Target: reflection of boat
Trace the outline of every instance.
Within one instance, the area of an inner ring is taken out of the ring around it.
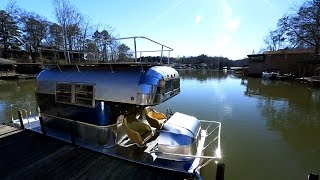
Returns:
[[[312,85],[316,86],[320,86],[320,67],[316,67],[318,68],[315,68],[314,72],[314,76],[313,76],[308,80]]]
[[[308,80],[312,85],[316,86],[320,86],[320,76],[313,76],[308,79]]]
[[[262,78],[265,79],[274,80],[279,78],[277,77],[281,74],[279,72],[269,71],[264,71],[266,72],[262,72]]]
[[[123,159],[155,167],[197,175],[200,168],[213,161],[221,159],[220,144],[220,133],[221,123],[212,121],[199,120],[195,117],[178,112],[165,115],[157,112],[150,107],[161,103],[179,94],[180,90],[180,81],[178,72],[172,68],[158,64],[138,63],[133,62],[129,63],[77,64],[55,65],[50,65],[37,76],[36,98],[41,112],[40,125],[43,133],[90,149]],[[208,155],[203,155],[207,147],[214,148]]]
[[[281,80],[294,80],[296,76],[294,75],[296,74],[289,73],[285,73],[287,74],[279,75],[278,74],[278,79]]]
[[[233,75],[237,76],[241,76],[248,75],[249,69],[248,67],[235,67],[231,68],[233,69]]]
[[[233,71],[233,75],[238,76],[242,76],[243,74],[243,70],[241,69],[234,69]]]

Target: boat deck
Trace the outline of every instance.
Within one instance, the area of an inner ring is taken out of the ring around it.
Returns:
[[[0,179],[20,179],[24,178],[33,179],[40,179],[44,178],[49,179],[119,179],[182,179],[191,178],[189,174],[182,173],[145,166],[138,164],[115,158],[83,148],[74,146],[68,143],[28,130],[23,131],[13,127],[4,125],[0,125]]]

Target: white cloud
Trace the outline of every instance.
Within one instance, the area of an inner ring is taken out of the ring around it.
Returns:
[[[227,1],[228,0],[223,0],[222,3],[223,13],[223,17],[226,23],[226,27],[229,32],[233,32],[237,31],[240,25],[240,17],[238,16],[234,16],[232,10],[232,9]]]
[[[180,7],[185,1],[186,0],[181,0],[177,1],[177,2],[173,4],[168,4],[171,5],[164,10],[165,11],[160,12],[158,16],[155,17],[153,22],[151,23],[154,24],[160,19],[166,16],[172,12],[176,9]]]
[[[270,0],[263,0],[264,3],[268,5],[268,6],[272,8],[273,6],[273,5]]]
[[[195,23],[198,24],[202,21],[202,16],[199,16],[199,15],[195,17]]]
[[[216,48],[221,54],[221,52],[225,52],[228,46],[231,41],[231,36],[229,34],[223,33],[224,34],[220,34],[217,38],[215,42],[217,43],[218,47]]]
[[[239,29],[240,23],[240,19],[237,15],[237,17],[232,18],[234,19],[229,19],[227,22],[227,27],[230,32],[234,32],[237,31],[238,27]]]
[[[226,56],[230,58],[237,58],[235,57],[239,55],[235,53],[239,52],[237,51],[233,51],[235,50],[230,47],[233,47],[233,34],[239,29],[240,25],[240,17],[233,14],[233,11],[227,0],[221,0],[222,9],[223,27],[222,25],[223,29],[219,31],[221,32],[216,32],[213,38],[214,46],[213,44],[212,49],[210,52],[214,55],[219,55]]]

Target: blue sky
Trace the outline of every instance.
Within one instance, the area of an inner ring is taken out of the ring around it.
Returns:
[[[69,0],[82,13],[90,18],[92,24],[100,24],[100,28],[111,26],[114,34],[118,34],[119,37],[134,36],[145,36],[160,42],[173,48],[172,56],[196,56],[201,54],[205,54],[211,56],[223,56],[232,59],[241,59],[252,53],[253,51],[258,52],[263,45],[263,40],[270,30],[276,27],[277,20],[290,11],[293,6],[302,4],[303,0],[163,0],[159,1],[151,0]],[[51,0],[17,0],[17,5],[22,8],[28,11],[32,11],[46,17],[51,21],[55,21],[55,19]],[[10,0],[0,0],[0,8],[3,9]]]

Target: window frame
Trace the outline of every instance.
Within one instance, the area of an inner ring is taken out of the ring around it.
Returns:
[[[79,82],[75,83],[65,82],[56,82],[55,97],[55,101],[59,103],[74,105],[79,106],[89,107],[94,108],[95,106],[95,87],[96,85],[92,83],[83,83]],[[58,88],[59,84],[66,84],[71,86],[71,102],[59,101],[58,98],[59,94],[58,93],[59,89]],[[82,92],[77,90],[76,91],[77,85],[86,86],[92,87],[92,100],[91,98],[81,97],[77,97],[77,92]],[[77,101],[76,101],[78,98],[86,101],[91,100],[91,104],[85,104],[77,103]]]

